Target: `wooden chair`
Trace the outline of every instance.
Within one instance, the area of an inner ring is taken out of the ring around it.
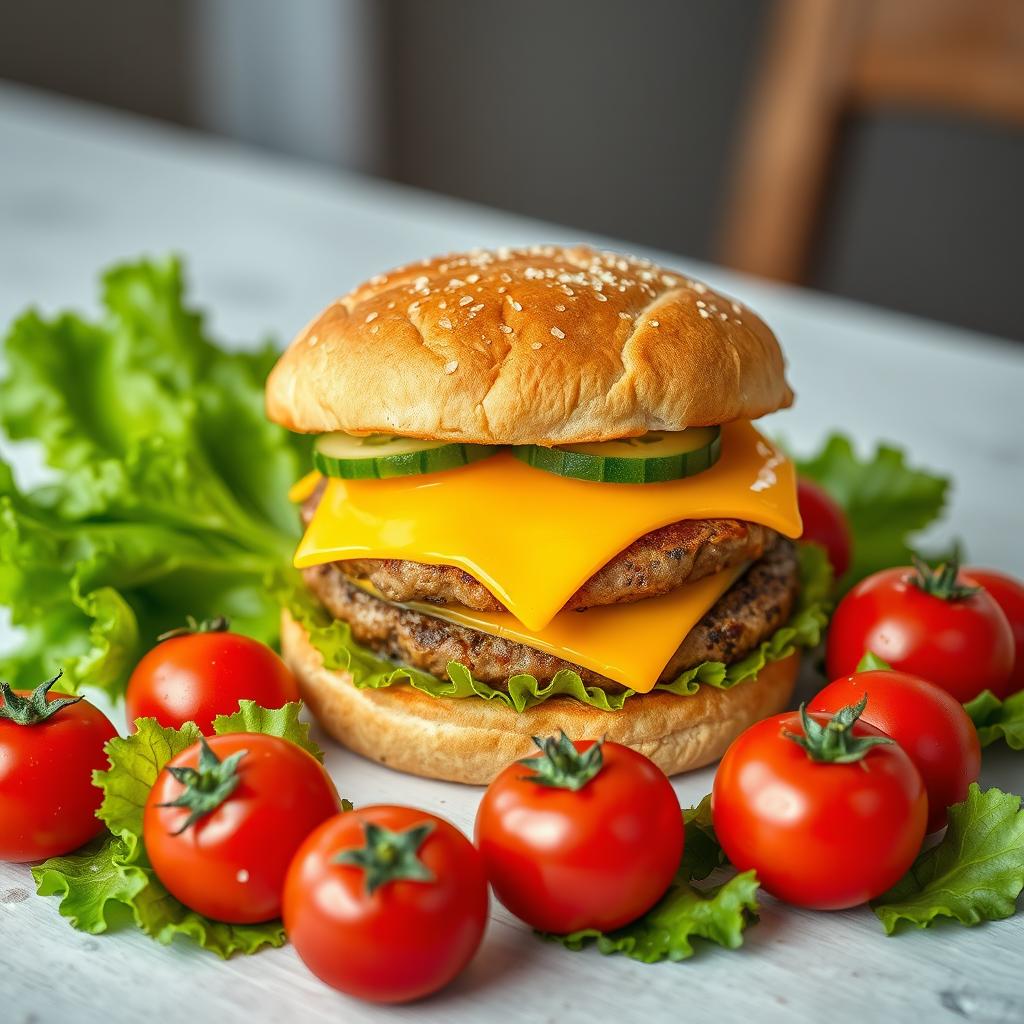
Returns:
[[[936,111],[992,120],[1024,128],[1024,0],[779,0],[742,138],[718,256],[727,266],[793,283],[803,281],[844,116],[887,107]]]

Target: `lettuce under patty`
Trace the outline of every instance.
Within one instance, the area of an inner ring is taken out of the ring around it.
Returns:
[[[577,671],[562,669],[547,684],[526,673],[509,677],[505,688],[495,688],[475,678],[467,666],[455,661],[448,663],[446,680],[417,669],[392,663],[354,641],[349,624],[333,618],[300,581],[294,579],[278,589],[280,603],[307,632],[314,647],[323,655],[325,668],[350,672],[356,687],[377,689],[406,684],[434,697],[453,699],[478,698],[500,702],[520,712],[555,696],[569,697],[604,711],[618,711],[636,691],[629,689],[612,694],[598,687],[585,685]],[[796,607],[788,622],[742,659],[729,665],[718,661],[705,661],[686,670],[672,681],[655,685],[654,691],[686,696],[695,694],[702,684],[725,690],[755,677],[767,664],[784,659],[798,649],[817,647],[828,619],[828,603],[832,582],[831,568],[823,550],[815,545],[801,543],[798,547],[801,589]]]

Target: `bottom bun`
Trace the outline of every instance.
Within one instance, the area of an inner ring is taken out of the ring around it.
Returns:
[[[732,740],[751,724],[785,708],[792,697],[799,666],[799,654],[766,665],[755,679],[725,690],[703,685],[692,697],[658,692],[630,697],[622,711],[605,712],[568,698],[553,698],[521,713],[496,700],[435,698],[407,685],[376,689],[355,687],[348,672],[324,669],[321,653],[309,642],[305,629],[284,612],[282,624],[282,655],[297,677],[302,696],[327,732],[353,751],[396,770],[421,776],[471,784],[487,784],[511,762],[528,755],[534,748],[532,737],[555,734],[561,728],[573,739],[605,737],[644,753],[669,775],[701,767],[719,758]]]

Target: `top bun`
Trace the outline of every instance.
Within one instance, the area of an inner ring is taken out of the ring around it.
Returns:
[[[753,311],[694,280],[646,261],[583,247],[536,246],[439,257],[376,276],[329,306],[295,340],[269,375],[266,395],[268,416],[289,429],[304,432],[376,432],[471,443],[554,444],[594,441],[756,418],[792,404],[781,350],[772,332]]]

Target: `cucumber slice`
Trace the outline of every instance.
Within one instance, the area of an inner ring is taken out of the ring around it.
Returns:
[[[678,432],[654,431],[638,437],[599,442],[547,447],[529,445],[513,448],[516,457],[532,466],[558,475],[593,481],[616,483],[652,483],[669,481],[697,474],[711,467],[719,459],[721,447],[720,427],[692,428]]]
[[[438,472],[458,467],[493,454],[497,446],[454,443],[381,434],[358,436],[339,431],[320,435],[313,445],[313,466],[325,475],[350,479],[379,479]]]

